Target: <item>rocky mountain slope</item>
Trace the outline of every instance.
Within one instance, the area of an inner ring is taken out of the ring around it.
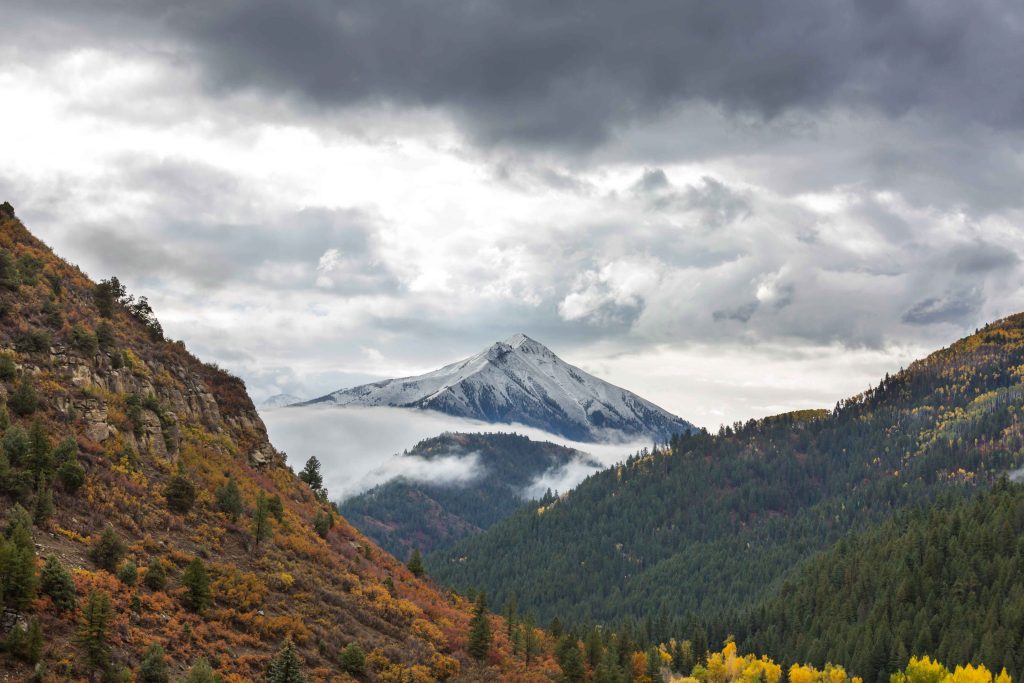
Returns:
[[[693,425],[636,395],[597,378],[565,362],[543,345],[522,334],[518,334],[471,357],[420,376],[388,380],[337,391],[301,405],[324,404],[366,406],[386,406],[428,409],[492,423],[517,423],[534,427],[578,441],[618,441],[642,438],[666,440],[674,434],[692,431]]]
[[[471,605],[414,575],[338,516],[322,494],[300,481],[273,447],[241,380],[190,355],[181,342],[166,340],[146,300],[131,298],[115,279],[97,284],[54,254],[22,226],[8,203],[0,206],[0,530],[0,680],[26,680],[34,669],[39,680],[125,680],[146,667],[169,666],[176,681],[202,657],[228,681],[263,680],[273,656],[283,649],[312,681],[549,680],[551,656],[542,654],[528,666],[513,656],[499,619],[494,619],[495,641],[481,662],[466,653]],[[366,654],[359,667],[353,665],[352,647]]]
[[[407,557],[415,549],[427,552],[443,549],[468,536],[479,532],[516,511],[531,493],[528,489],[545,474],[553,474],[570,465],[598,469],[600,464],[579,451],[548,442],[538,442],[517,434],[471,434],[449,433],[420,442],[399,457],[420,459],[430,463],[442,458],[459,460],[471,473],[473,477],[461,482],[435,482],[399,477],[342,502],[339,509],[349,522],[397,557]]]

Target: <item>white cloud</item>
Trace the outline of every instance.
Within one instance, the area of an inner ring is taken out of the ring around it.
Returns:
[[[287,453],[289,462],[298,471],[311,455],[321,460],[326,487],[334,498],[346,498],[397,476],[406,476],[416,479],[462,482],[470,481],[479,474],[477,459],[449,457],[431,461],[395,455],[410,449],[419,441],[446,432],[515,432],[537,440],[557,443],[588,453],[606,466],[619,461],[649,444],[645,442],[621,444],[583,444],[524,425],[496,425],[450,416],[435,412],[395,408],[325,407],[262,409],[261,413],[273,444]],[[563,491],[576,484],[595,469],[580,462],[546,476],[536,486],[556,484]]]

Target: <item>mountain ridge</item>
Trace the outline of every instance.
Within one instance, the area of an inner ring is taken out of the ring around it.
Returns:
[[[341,390],[301,403],[297,407],[324,404],[343,406],[385,406],[434,410],[451,415],[502,424],[515,423],[538,428],[571,439],[584,442],[621,441],[649,438],[665,441],[675,434],[693,431],[693,425],[634,393],[611,384],[565,362],[544,345],[520,332],[503,341],[496,342],[477,354],[422,375],[384,380]]]
[[[470,480],[458,484],[417,480],[400,476],[341,502],[339,510],[349,522],[397,557],[406,557],[414,550],[430,552],[446,548],[467,536],[480,532],[512,513],[526,503],[526,489],[542,476],[575,463],[599,470],[600,464],[585,453],[553,443],[536,441],[522,435],[501,433],[446,433],[420,442],[411,449],[396,457],[433,459],[454,457],[472,461],[477,474]]]
[[[961,495],[986,486],[1022,464],[1024,393],[1024,313],[993,323],[883,379],[871,390],[838,402],[834,410],[803,411],[722,427],[717,435],[703,431],[672,439],[667,447],[637,454],[615,467],[592,476],[552,504],[536,510],[523,510],[445,552],[428,555],[427,564],[434,575],[458,587],[472,586],[493,592],[500,600],[514,594],[521,606],[536,609],[541,618],[559,617],[577,622],[619,620],[666,608],[704,620],[747,605],[770,592],[793,566],[849,533],[886,520],[894,511],[947,494]]]

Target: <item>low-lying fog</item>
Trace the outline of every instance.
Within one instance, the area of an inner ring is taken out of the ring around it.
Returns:
[[[477,460],[473,457],[448,457],[427,461],[417,458],[395,457],[424,439],[448,432],[515,432],[540,441],[549,441],[584,451],[607,467],[652,443],[648,441],[626,444],[591,444],[574,442],[538,429],[519,425],[497,425],[416,409],[322,406],[310,406],[299,408],[265,408],[260,410],[273,444],[288,455],[289,464],[298,472],[309,457],[315,455],[321,462],[325,484],[334,500],[351,496],[399,475],[419,480],[464,483],[476,476]],[[596,470],[582,463],[574,463],[555,472],[548,472],[528,488],[528,495],[541,495],[546,488],[565,492]]]

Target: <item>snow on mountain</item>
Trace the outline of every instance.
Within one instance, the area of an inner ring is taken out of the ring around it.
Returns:
[[[617,441],[645,437],[665,439],[672,434],[692,430],[693,425],[633,393],[605,382],[563,361],[545,346],[522,334],[517,334],[469,358],[417,377],[391,379],[334,392],[300,405],[331,404],[342,406],[385,406],[427,409],[493,423],[517,423],[535,427],[579,441]]]
[[[285,393],[282,393],[271,396],[263,401],[259,406],[263,408],[276,408],[288,406],[303,402],[303,399],[297,396]]]

